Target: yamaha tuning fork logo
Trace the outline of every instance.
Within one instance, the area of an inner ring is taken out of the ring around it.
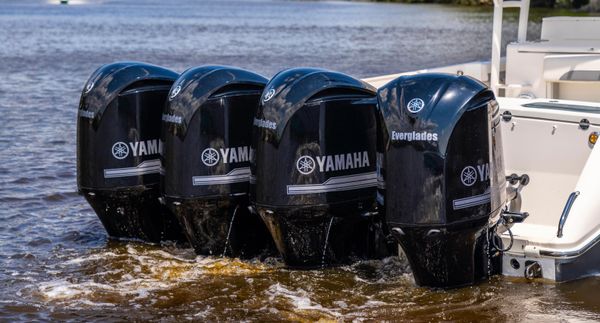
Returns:
[[[169,95],[169,100],[171,100],[173,99],[180,93],[181,89],[181,85],[179,85],[175,87],[171,92],[170,97]]]
[[[419,98],[414,98],[410,100],[407,105],[407,110],[412,113],[417,113],[421,111],[424,107],[425,105],[423,100]]]
[[[121,160],[125,158],[129,155],[129,150],[128,145],[123,142],[116,142],[112,147],[112,153],[114,158]]]
[[[86,87],[84,91],[85,94],[89,93],[93,88],[94,86],[94,82],[89,82]]]
[[[296,167],[299,172],[304,175],[306,175],[311,174],[314,170],[316,166],[315,160],[311,157],[306,155],[299,158],[296,163]]]
[[[212,148],[207,148],[202,152],[201,156],[202,162],[207,166],[212,166],[216,165],[219,161],[220,160],[219,153],[216,149]]]
[[[476,167],[471,166],[467,166],[463,168],[460,175],[460,179],[463,185],[469,187],[473,186],[478,180],[482,182],[488,180],[490,175],[489,172],[489,163],[480,165],[476,165]]]
[[[477,179],[477,173],[474,167],[470,166],[467,166],[462,170],[461,175],[461,182],[466,186],[470,186],[474,185]]]
[[[263,102],[267,102],[268,101],[274,97],[276,91],[274,90],[276,89],[271,89],[264,95]]]

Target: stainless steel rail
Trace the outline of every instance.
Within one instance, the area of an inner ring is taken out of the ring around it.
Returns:
[[[561,238],[563,234],[563,228],[567,219],[572,206],[575,200],[579,195],[580,193],[579,191],[575,191],[570,194],[562,213],[559,221],[557,235],[558,238]]]

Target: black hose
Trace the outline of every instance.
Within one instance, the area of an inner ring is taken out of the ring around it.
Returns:
[[[511,229],[507,226],[507,230],[509,234],[510,238],[510,242],[507,248],[502,248],[497,245],[496,240],[497,239],[492,238],[492,244],[499,252],[503,253],[511,249],[513,245],[514,239]],[[493,225],[492,229],[495,235],[499,238],[499,234],[497,232],[497,228],[499,224],[506,224],[505,219],[501,216],[497,223]]]

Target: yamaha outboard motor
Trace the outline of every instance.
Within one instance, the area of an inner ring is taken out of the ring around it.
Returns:
[[[238,68],[218,66],[203,66],[186,70],[173,85],[163,116],[164,170],[163,186],[166,203],[180,221],[189,240],[198,254],[252,257],[272,247],[272,240],[264,224],[256,214],[250,214],[248,198],[249,166],[252,122],[262,92],[268,80],[260,75]]]
[[[366,83],[343,74],[319,69],[298,68],[280,72],[270,81],[262,95],[260,107],[254,120],[253,146],[255,154],[252,160],[251,201],[271,232],[277,247],[289,267],[313,267],[343,263],[356,259],[383,256],[387,254],[382,232],[382,222],[376,210],[375,196],[377,183],[375,150],[376,132],[376,112],[375,89]]]
[[[164,68],[143,63],[131,62],[120,62],[102,66],[91,75],[82,93],[78,113],[77,150],[78,187],[97,214],[110,236],[121,238],[135,238],[154,242],[184,239],[183,235],[176,219],[159,203],[160,191],[159,187],[161,164],[159,155],[161,147],[159,139],[162,109],[164,105],[170,88],[179,74]]]
[[[410,263],[417,285],[447,288],[472,284],[485,278],[497,262],[490,259],[488,220],[499,215],[504,199],[506,183],[502,164],[499,109],[493,94],[484,84],[468,77],[443,74],[423,74],[399,77],[379,89],[378,96],[381,120],[380,132],[382,145],[378,149],[383,152],[380,172],[385,182],[385,187],[381,189],[388,227],[403,249]]]

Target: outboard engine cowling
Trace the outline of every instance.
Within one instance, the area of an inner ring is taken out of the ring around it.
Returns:
[[[160,133],[161,113],[170,88],[179,74],[164,68],[144,63],[130,62],[120,62],[102,66],[91,75],[82,93],[78,113],[77,150],[78,187],[97,214],[110,236],[121,238],[135,238],[155,242],[163,240],[179,240],[184,238],[177,221],[159,202],[160,193],[159,176],[161,165],[159,156],[161,145],[159,139]]]
[[[379,191],[389,229],[402,247],[410,263],[415,280],[418,285],[437,287],[456,287],[471,284],[487,277],[497,262],[490,259],[488,221],[499,214],[505,198],[505,180],[501,153],[500,120],[499,110],[493,94],[484,84],[468,77],[443,74],[422,74],[399,77],[379,89],[378,96],[381,120],[380,132],[381,172],[385,185]]]
[[[268,84],[262,95],[260,106],[254,121],[253,147],[255,153],[251,163],[251,201],[271,232],[277,247],[288,267],[312,267],[344,263],[356,258],[367,258],[387,255],[387,251],[382,232],[382,222],[376,210],[375,196],[377,183],[375,150],[376,130],[376,112],[375,89],[366,83],[343,74],[319,69],[299,68],[280,72]]]
[[[262,91],[268,80],[260,75],[238,68],[219,66],[203,66],[186,70],[173,85],[163,116],[164,170],[163,186],[166,203],[180,221],[189,240],[198,254],[252,257],[272,246],[272,240],[264,224],[256,214],[250,214],[248,208],[248,183],[250,176],[249,164],[252,122]]]

